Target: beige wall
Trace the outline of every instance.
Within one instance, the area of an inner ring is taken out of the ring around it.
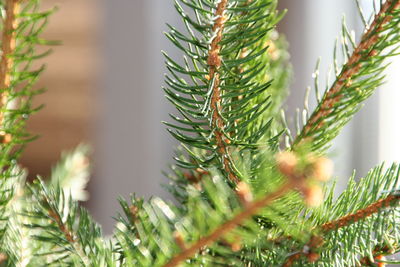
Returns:
[[[39,139],[28,145],[23,157],[23,164],[29,168],[31,175],[48,173],[51,165],[59,159],[60,151],[72,148],[84,140],[89,140],[91,135],[91,125],[93,120],[95,104],[95,82],[98,70],[97,41],[98,20],[99,14],[95,0],[43,0],[44,8],[58,7],[59,9],[51,18],[48,28],[43,35],[45,39],[62,41],[63,45],[54,47],[54,53],[44,60],[47,65],[47,69],[41,79],[38,86],[47,88],[47,92],[35,98],[35,104],[46,104],[45,108],[30,118],[28,125],[30,132],[41,135]]]

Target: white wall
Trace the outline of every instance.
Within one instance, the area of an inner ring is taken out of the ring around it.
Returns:
[[[89,205],[93,211],[95,218],[101,223],[105,225],[105,230],[109,232],[114,222],[111,216],[115,216],[119,206],[116,200],[118,196],[128,197],[130,193],[136,192],[138,196],[166,195],[165,191],[160,187],[160,183],[166,181],[161,174],[161,170],[167,170],[167,162],[172,162],[172,150],[174,142],[165,130],[161,122],[167,118],[167,112],[169,105],[164,99],[161,87],[164,69],[163,60],[161,56],[161,49],[170,50],[170,45],[163,36],[166,21],[177,24],[175,15],[172,8],[172,1],[158,0],[123,0],[113,1],[103,0],[103,28],[101,41],[104,58],[104,65],[99,86],[101,92],[99,100],[100,104],[100,113],[97,119],[95,154],[95,178],[91,183],[92,196]]]

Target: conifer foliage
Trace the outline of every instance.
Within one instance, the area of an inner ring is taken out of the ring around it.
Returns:
[[[337,46],[334,55],[335,79],[319,97],[318,74],[315,81],[315,90],[318,101],[315,110],[305,105],[302,124],[299,118],[296,135],[291,134],[281,107],[287,93],[291,73],[286,40],[275,28],[285,13],[277,11],[277,0],[175,0],[174,6],[183,23],[184,32],[169,24],[166,36],[182,53],[182,59],[174,59],[165,54],[167,73],[164,90],[167,98],[176,109],[169,122],[165,122],[171,135],[181,142],[170,170],[167,174],[170,182],[167,187],[176,199],[173,203],[156,197],[146,200],[133,196],[129,200],[119,199],[123,213],[116,215],[116,226],[113,235],[104,238],[101,228],[79,204],[89,196],[85,189],[90,169],[86,146],[81,146],[63,157],[47,181],[39,177],[32,183],[26,183],[26,171],[18,163],[18,158],[24,147],[34,137],[25,130],[25,120],[38,109],[31,104],[32,97],[42,91],[33,87],[44,67],[35,68],[33,62],[49,53],[37,54],[36,47],[52,43],[39,38],[52,11],[40,11],[40,0],[1,0],[1,16],[0,109],[0,265],[5,266],[236,266],[381,266],[398,262],[390,257],[400,251],[399,164],[375,166],[364,178],[351,177],[348,186],[338,197],[334,197],[334,187],[326,184],[333,172],[332,162],[324,155],[330,143],[361,105],[384,80],[384,71],[391,57],[396,55],[400,39],[400,0],[381,1],[370,18],[359,12],[366,28],[357,41],[344,24],[341,33],[341,48]]]

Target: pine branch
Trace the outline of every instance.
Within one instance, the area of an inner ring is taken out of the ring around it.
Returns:
[[[379,200],[373,203],[362,209],[356,211],[355,213],[347,215],[338,219],[334,221],[328,222],[324,224],[319,227],[322,231],[327,232],[332,230],[336,230],[342,227],[345,227],[353,223],[355,223],[368,217],[380,211],[385,208],[392,207],[398,204],[398,202],[400,199],[400,195],[389,195],[388,197]]]
[[[263,38],[270,32],[280,18],[275,10],[276,0],[245,1],[241,0],[225,0],[207,4],[200,1],[179,0],[174,3],[176,9],[183,19],[187,33],[182,33],[170,25],[171,31],[165,35],[184,53],[182,65],[165,55],[170,74],[165,76],[168,88],[164,88],[168,99],[183,117],[171,116],[176,123],[164,123],[171,127],[168,131],[180,142],[187,153],[186,157],[176,158],[177,166],[193,170],[199,168],[206,170],[215,167],[223,170],[227,179],[234,184],[242,179],[242,171],[237,164],[238,152],[243,149],[256,148],[259,141],[265,142],[264,146],[276,147],[278,141],[271,131],[271,120],[264,117],[270,105],[267,89],[270,87],[270,81],[265,82],[265,76],[259,75],[268,65],[265,57],[267,48]],[[181,4],[188,7],[194,12],[186,13]]]
[[[354,213],[342,217],[334,221],[328,222],[316,227],[324,235],[328,232],[333,230],[337,230],[340,228],[349,226],[351,224],[364,220],[368,217],[379,212],[383,209],[397,205],[400,198],[400,195],[389,195],[387,198],[381,199]],[[290,255],[282,266],[285,267],[289,267],[295,264],[299,260],[303,257],[307,258],[309,262],[313,262],[319,259],[320,255],[315,252],[323,243],[323,237],[321,237],[320,242],[313,242],[313,237],[307,247],[308,248],[306,252],[302,251],[294,253],[291,256]],[[379,254],[375,248],[375,256],[383,255],[381,250]],[[363,260],[359,261],[362,262]]]
[[[8,173],[12,174],[7,178],[1,178],[0,181],[0,251],[6,253],[9,245],[10,237],[13,234],[10,234],[11,227],[16,227],[15,218],[20,210],[16,210],[16,207],[21,196],[21,191],[25,183],[26,174],[27,173],[20,168],[16,166],[12,166]]]
[[[212,41],[209,49],[207,62],[209,66],[209,78],[212,82],[212,91],[210,105],[212,117],[212,123],[215,130],[214,134],[216,139],[217,151],[222,159],[224,169],[226,172],[228,177],[233,183],[237,184],[240,180],[237,176],[232,166],[234,165],[229,154],[227,146],[230,142],[223,132],[224,127],[224,119],[221,117],[222,111],[220,80],[219,70],[221,66],[221,58],[220,53],[221,47],[220,43],[222,39],[222,36],[225,25],[226,18],[224,13],[225,13],[228,2],[228,0],[221,0],[218,5],[215,14],[216,20],[213,27],[213,31],[216,34]]]
[[[19,11],[20,7],[19,0],[6,0],[5,7],[5,18],[3,23],[2,36],[2,43],[1,48],[2,53],[0,65],[0,88],[1,92],[0,97],[0,106],[1,110],[0,115],[0,126],[2,129],[2,143],[9,143],[11,136],[5,133],[4,130],[5,111],[7,108],[9,91],[10,91],[11,80],[11,76],[12,68],[14,63],[13,54],[15,53],[16,43],[16,30],[18,26],[18,22],[16,16]]]
[[[373,257],[372,258],[368,255],[361,258],[360,261],[361,266],[365,266],[363,265],[370,266],[375,266],[375,265],[373,265],[377,260],[381,260],[381,259],[383,256],[392,255],[396,253],[394,250],[394,248],[390,248],[390,247],[386,245],[387,246],[377,246],[373,249],[372,254]],[[380,267],[385,267],[386,265],[383,261],[380,265],[378,261],[378,265],[377,263],[376,266]]]
[[[314,225],[314,232],[323,238],[324,242],[316,246],[308,246],[309,252],[316,252],[320,258],[318,262],[321,266],[329,266],[334,262],[339,266],[355,266],[359,261],[359,255],[371,255],[373,248],[377,246],[383,246],[391,242],[396,243],[399,239],[399,226],[398,222],[400,218],[398,202],[399,198],[397,192],[400,180],[400,169],[398,165],[394,164],[384,171],[383,165],[373,168],[366,177],[360,179],[358,183],[354,182],[354,176],[350,178],[348,186],[344,192],[334,202],[334,187],[330,188],[323,206],[319,210],[311,211],[304,211],[304,213]],[[298,265],[304,264],[303,257],[298,257],[294,262]]]
[[[349,114],[354,113],[357,109],[357,104],[369,96],[372,92],[381,82],[380,72],[384,69],[379,67],[386,56],[382,54],[387,47],[394,46],[399,42],[399,38],[394,37],[390,38],[398,35],[398,31],[395,29],[399,19],[400,4],[400,0],[387,0],[382,6],[380,10],[369,27],[362,36],[359,44],[353,51],[350,57],[344,65],[330,89],[326,91],[322,100],[309,118],[299,134],[293,142],[292,147],[294,149],[302,142],[310,138],[314,145],[315,149],[321,148],[331,139],[336,136],[339,130],[349,119]],[[347,36],[348,32],[345,29],[343,35]],[[389,55],[392,53],[398,48],[394,48]],[[392,21],[394,24],[387,27]],[[384,37],[383,32],[388,32]],[[347,111],[347,116],[343,113]],[[346,38],[343,42],[347,42]]]
[[[24,225],[29,228],[35,241],[39,242],[39,249],[37,256],[46,264],[51,264],[55,262],[62,263],[69,265],[104,266],[108,266],[113,260],[112,250],[102,237],[100,227],[94,222],[86,211],[75,201],[68,195],[66,196],[63,189],[58,186],[48,186],[39,180],[38,183],[29,187],[32,199],[34,204],[31,209],[27,209],[24,214],[30,221]]]
[[[228,221],[221,225],[216,229],[206,236],[200,239],[195,243],[186,249],[182,250],[179,254],[175,255],[169,262],[164,265],[164,267],[172,267],[176,266],[183,261],[191,257],[202,248],[211,244],[216,241],[220,238],[225,234],[231,231],[238,226],[245,220],[251,216],[257,213],[260,209],[265,207],[278,198],[284,195],[291,190],[294,186],[293,182],[287,182],[274,192],[268,195],[261,199],[248,204],[246,208],[241,212]]]
[[[364,220],[368,217],[379,212],[383,209],[397,205],[400,198],[400,195],[389,195],[387,198],[381,199],[354,213],[342,217],[334,221],[328,222],[315,228],[322,231],[323,235],[332,230],[337,230],[340,228],[349,226],[351,224]],[[321,256],[313,251],[317,250],[323,243],[321,236],[321,242],[311,242],[308,246],[308,251],[306,252],[301,251],[293,254],[289,257],[283,265],[283,267],[290,267],[303,257],[307,258],[309,262],[313,262],[319,259]],[[385,254],[380,250],[374,249],[374,255],[375,257]],[[370,262],[368,257],[360,260],[361,264],[364,260],[366,262]]]
[[[0,165],[3,177],[10,177],[8,170],[10,163],[14,164],[21,153],[26,143],[35,139],[25,128],[26,122],[30,115],[40,109],[40,107],[32,107],[32,98],[43,91],[43,89],[37,89],[33,87],[44,69],[43,65],[33,64],[35,60],[40,59],[49,54],[50,50],[38,54],[36,50],[37,45],[49,45],[50,43],[40,38],[40,35],[45,28],[47,21],[53,10],[47,11],[38,11],[40,0],[4,0],[2,6],[3,14],[2,19],[3,19],[0,70]]]
[[[339,266],[355,266],[361,260],[359,255],[371,257],[372,254],[379,256],[374,248],[380,248],[397,244],[399,237],[399,222],[400,216],[398,202],[400,197],[397,193],[400,180],[400,167],[394,164],[384,172],[382,165],[371,170],[365,178],[361,178],[358,183],[353,182],[355,177],[351,177],[347,189],[333,202],[334,187],[330,188],[323,206],[316,210],[305,210],[301,212],[313,225],[312,235],[307,243],[296,244],[284,261],[283,266],[307,266],[317,260],[319,266],[331,266],[333,262]],[[289,236],[284,236],[277,239],[280,246],[294,239]]]
[[[42,182],[41,186],[42,190],[42,197],[43,195],[42,203],[43,207],[47,209],[48,217],[55,222],[59,230],[64,236],[65,239],[79,256],[79,257],[86,266],[90,266],[90,261],[84,253],[83,250],[75,236],[77,236],[71,230],[69,226],[64,222],[60,215],[59,211],[56,207],[57,203],[55,203],[55,200],[50,200],[49,197],[50,196],[44,184]]]
[[[48,214],[51,219],[55,222],[60,230],[64,235],[67,241],[71,243],[71,244],[75,243],[74,235],[73,234],[64,223],[61,218],[57,211],[57,210],[52,209],[49,200],[46,198],[44,198],[43,201],[45,205],[49,207],[48,210]]]

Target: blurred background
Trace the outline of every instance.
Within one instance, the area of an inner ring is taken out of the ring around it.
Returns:
[[[105,226],[106,232],[110,232],[114,223],[112,218],[118,210],[117,196],[127,197],[131,193],[146,197],[153,195],[169,197],[159,184],[168,182],[161,174],[172,160],[173,150],[176,143],[167,133],[161,123],[172,109],[164,98],[162,90],[164,67],[160,51],[165,49],[171,57],[179,57],[179,52],[164,38],[165,22],[180,26],[180,20],[174,12],[172,1],[160,0],[121,0],[115,1],[99,0],[43,0],[46,7],[58,6],[59,10],[52,19],[44,38],[63,41],[63,45],[55,48],[55,52],[45,60],[48,68],[40,83],[48,88],[47,92],[36,99],[36,103],[46,103],[46,108],[31,118],[28,128],[42,137],[28,146],[22,161],[32,174],[48,175],[63,150],[70,150],[83,141],[93,145],[93,176],[89,185],[91,197],[87,205],[99,222]],[[289,12],[279,26],[279,30],[285,33],[290,43],[290,51],[295,74],[291,88],[291,94],[285,106],[291,115],[297,107],[302,107],[306,87],[312,83],[312,75],[317,57],[322,56],[320,73],[323,78],[332,60],[333,44],[340,30],[340,23],[345,12],[348,25],[359,33],[361,28],[355,3],[347,0],[304,0],[300,1],[280,0],[280,9],[288,8]],[[400,105],[396,105],[400,97],[400,77],[393,74],[400,68],[400,59],[396,58],[395,63],[388,70],[388,82],[367,102],[365,107],[335,141],[331,154],[336,164],[336,174],[339,180],[339,187],[343,186],[355,168],[359,176],[363,175],[372,167],[383,161],[400,161],[399,123]],[[365,13],[371,12],[372,0],[361,0]]]

